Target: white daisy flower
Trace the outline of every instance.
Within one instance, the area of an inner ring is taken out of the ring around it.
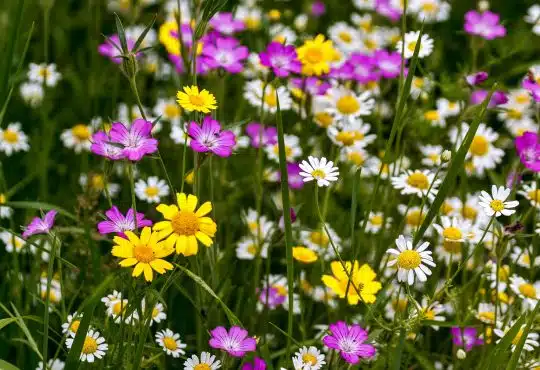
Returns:
[[[347,55],[353,52],[360,50],[361,46],[361,40],[362,38],[360,32],[356,29],[349,25],[345,22],[338,22],[328,27],[328,33],[329,37],[340,50]]]
[[[499,291],[505,291],[508,284],[510,276],[510,269],[509,265],[500,265],[498,273],[499,287]],[[486,275],[486,279],[491,282],[490,286],[491,290],[496,288],[497,280],[497,264],[490,260],[486,263],[486,268],[489,270]]]
[[[423,116],[426,121],[429,121],[432,126],[439,127],[444,127],[446,126],[446,122],[445,118],[441,112],[437,110],[429,110],[425,112]]]
[[[538,4],[533,4],[532,6],[528,8],[527,13],[527,14],[524,18],[525,22],[526,22],[533,25],[532,32],[536,35],[540,35],[540,5]]]
[[[414,194],[421,198],[426,196],[430,201],[434,199],[437,193],[439,184],[441,183],[441,179],[435,179],[435,174],[430,172],[429,170],[406,170],[405,172],[398,176],[390,178],[394,188],[401,190],[401,194]]]
[[[459,114],[463,106],[464,105],[462,101],[451,101],[447,99],[443,98],[439,98],[436,102],[437,110],[444,118],[456,116]]]
[[[484,213],[488,216],[493,216],[498,217],[501,215],[508,216],[513,214],[517,211],[513,209],[519,205],[519,201],[506,201],[512,190],[501,186],[498,189],[496,185],[492,185],[491,195],[484,191],[481,192],[480,201],[480,206],[484,208]]]
[[[540,265],[540,256],[536,256],[533,263],[532,258],[527,248],[523,249],[519,247],[515,246],[510,256],[510,260],[515,261],[516,264],[522,267],[529,268],[534,267]]]
[[[451,198],[446,198],[443,203],[440,210],[442,215],[449,216],[449,217],[456,216],[461,216],[465,218],[465,216],[461,214],[462,208],[462,200],[457,197],[449,197]]]
[[[108,182],[106,185],[104,175],[96,173],[87,175],[82,173],[79,178],[79,184],[87,190],[91,191],[105,194],[105,186],[107,186],[107,190],[111,198],[113,198],[119,193],[120,189],[120,185],[116,183]]]
[[[446,312],[444,306],[437,301],[435,301],[428,305],[428,299],[424,296],[420,305],[416,301],[415,303],[417,306],[417,310],[414,310],[413,317],[417,317],[419,311],[421,314],[423,319],[426,320],[444,322],[446,318],[440,314]],[[440,326],[436,325],[430,325],[433,329],[438,330]]]
[[[264,106],[264,110],[273,113],[277,113],[277,103],[279,98],[280,110],[285,111],[291,109],[292,105],[292,99],[289,92],[285,86],[280,86],[276,89],[268,83],[265,90],[264,88],[264,82],[258,79],[256,80],[250,81],[245,84],[244,93],[244,98],[253,106],[259,108],[261,107],[261,102]],[[263,95],[263,89],[264,91],[264,98]],[[277,99],[276,96],[276,91],[277,93]]]
[[[357,13],[353,13],[352,15],[351,13],[351,22],[366,34],[371,32],[373,29],[373,19],[372,15],[368,13],[366,14],[361,15]],[[385,33],[386,35],[386,31],[385,29]]]
[[[244,211],[243,217],[244,221],[248,227],[251,234],[256,237],[259,237],[259,235],[264,239],[268,237],[271,231],[276,226],[274,222],[268,220],[268,218],[264,215],[258,215],[256,211],[252,209],[248,209],[247,213]]]
[[[22,123],[18,122],[8,124],[7,128],[2,130],[0,128],[0,151],[4,152],[7,156],[11,156],[15,152],[23,151],[27,151],[31,148],[28,143],[28,138],[25,133],[21,129],[21,124]]]
[[[138,320],[138,315],[136,310],[126,318],[124,314],[125,313],[129,303],[127,299],[122,299],[122,293],[114,290],[112,294],[107,295],[100,300],[105,304],[107,316],[113,318],[115,323],[119,324],[124,317],[124,322],[128,324],[135,324],[136,320]]]
[[[418,20],[422,22],[429,23],[441,22],[446,21],[449,17],[451,8],[449,3],[439,0],[411,0],[410,4],[409,2],[410,11],[415,14]]]
[[[494,324],[495,320],[495,306],[491,303],[480,302],[478,308],[476,312],[476,317],[481,321],[487,324]]]
[[[41,64],[31,63],[29,65],[29,70],[27,74],[29,81],[41,84],[45,83],[47,86],[52,87],[56,86],[58,82],[61,78],[61,74],[56,70],[56,64],[50,64],[48,65],[44,63]]]
[[[523,349],[526,351],[530,352],[535,350],[535,347],[539,347],[540,343],[538,342],[539,334],[534,332],[528,332]],[[497,327],[493,331],[500,339],[495,343],[499,343],[506,334],[513,326],[515,323],[515,321],[510,321],[505,327],[504,324],[500,322],[497,323]],[[523,335],[526,324],[523,324],[516,335],[512,341],[511,351],[514,352],[520,340]]]
[[[294,44],[297,38],[296,32],[291,28],[283,24],[272,24],[269,29],[269,33],[272,41],[277,42],[284,44]]]
[[[505,120],[505,127],[512,135],[514,137],[522,136],[526,132],[530,132],[537,133],[538,129],[537,125],[535,121],[532,117],[528,116],[524,116],[520,119],[510,120]]]
[[[375,0],[353,0],[353,3],[356,8],[360,10],[375,10],[376,2]]]
[[[433,89],[435,85],[432,76],[426,76],[422,77],[418,76],[414,76],[412,80],[410,93],[411,97],[415,100],[419,98],[426,100]]]
[[[163,349],[166,354],[170,355],[175,358],[177,358],[185,354],[184,348],[186,348],[187,344],[181,342],[179,334],[174,332],[167,328],[167,329],[159,331],[155,334],[156,341]]]
[[[362,168],[361,176],[366,177],[370,175],[370,171],[363,171],[367,168],[368,160],[370,159],[370,155],[365,149],[361,142],[359,142],[359,145],[346,146],[341,150],[340,155],[340,161],[348,163],[352,165],[355,170]]]
[[[439,234],[443,237],[444,241],[456,243],[460,243],[469,240],[470,234],[471,224],[467,220],[463,220],[457,217],[453,217],[441,216],[441,224],[433,224],[433,226]]]
[[[188,146],[190,145],[191,139],[187,133],[186,128],[184,127],[180,124],[172,124],[171,127],[170,137],[176,145],[177,144],[184,145],[184,143]]]
[[[332,228],[327,224],[325,229],[311,230],[313,231],[305,230],[300,230],[300,236],[301,244],[315,251],[319,256],[325,260],[328,260],[336,258],[335,252],[330,243],[330,239],[326,231],[327,230],[331,237],[334,244],[340,253],[341,248],[342,240]]]
[[[13,209],[10,207],[5,205],[8,199],[7,200],[6,194],[0,193],[0,218],[10,218],[13,212]]]
[[[256,241],[256,236],[255,238],[251,237],[244,237],[239,241],[237,242],[236,255],[238,259],[247,260],[252,260],[256,257],[258,253],[263,258],[267,258],[268,252],[268,243],[264,242],[263,241],[262,248],[259,248]],[[261,235],[263,238],[267,235]]]
[[[285,152],[287,162],[295,162],[296,159],[302,155],[302,149],[299,140],[298,136],[285,134],[284,136]],[[278,163],[279,163],[279,148],[278,143],[272,145],[268,145],[264,148],[268,158]]]
[[[303,346],[296,352],[293,358],[293,365],[295,370],[320,370],[326,363],[325,359],[325,355],[321,353],[322,352],[313,346],[308,347]]]
[[[429,242],[424,242],[416,249],[413,248],[412,241],[407,239],[401,234],[395,242],[398,249],[391,248],[386,251],[396,257],[388,262],[388,266],[398,265],[398,281],[402,282],[406,282],[410,285],[414,285],[415,277],[422,282],[426,281],[428,275],[431,275],[431,271],[428,266],[434,267],[436,266],[431,255],[432,251],[426,250],[429,246]]]
[[[405,34],[404,40],[405,44],[404,49],[404,58],[408,59],[412,58],[420,33],[420,31],[412,31]],[[418,58],[423,58],[430,55],[433,50],[433,40],[428,35],[424,33],[421,38],[420,42],[420,48]],[[401,39],[396,46],[396,50],[401,53],[403,41]]]
[[[98,360],[104,357],[108,349],[108,345],[105,341],[105,338],[100,336],[100,332],[89,329],[86,336],[80,356],[80,361],[93,363],[97,357]],[[70,350],[73,344],[74,338],[66,338],[66,346]]]
[[[407,235],[411,235],[416,232],[424,220],[427,213],[427,209],[424,209],[422,213],[419,206],[413,206],[407,207],[407,205],[401,204],[397,206],[399,213],[405,217],[405,225],[403,233]],[[432,229],[428,228],[426,231],[426,235],[429,236],[432,234]]]
[[[318,186],[321,187],[330,185],[330,182],[334,182],[338,180],[339,172],[338,167],[334,167],[334,163],[332,161],[328,161],[325,157],[320,158],[316,158],[312,156],[308,156],[308,161],[302,161],[299,165],[303,172],[298,173],[303,177],[303,182],[308,182],[314,180],[316,180]]]
[[[376,134],[368,134],[371,128],[370,124],[364,122],[360,119],[356,119],[351,121],[342,121],[341,124],[328,127],[327,134],[333,143],[341,147],[347,147],[352,146],[361,147],[365,147],[374,141],[376,138]]]
[[[357,94],[353,91],[343,86],[336,86],[329,89],[328,90],[325,95],[315,97],[313,105],[317,106],[321,106],[326,108],[323,110],[333,116],[335,120],[341,122],[346,121],[350,122],[353,121],[361,116],[366,116],[371,114],[375,107],[375,102],[370,92],[366,91],[360,94]]]
[[[44,90],[42,84],[29,82],[21,84],[20,89],[20,93],[23,100],[32,107],[35,108],[39,106],[43,100],[44,96]]]
[[[72,149],[77,153],[81,153],[83,151],[90,151],[91,146],[92,144],[91,140],[92,134],[92,127],[88,125],[81,124],[77,124],[71,128],[63,131],[60,137],[62,140],[65,147]]]
[[[83,313],[79,314],[76,312],[72,313],[74,314],[69,314],[65,323],[62,324],[62,333],[67,333],[66,335],[74,338],[80,325],[81,320],[83,315]]]
[[[517,112],[521,112],[523,114],[528,114],[529,111],[533,102],[533,99],[530,94],[526,89],[522,88],[518,88],[510,91],[507,95],[508,101],[500,106],[500,108],[504,109],[506,113],[512,118],[512,116],[517,116],[514,118],[518,118]]]
[[[182,117],[182,110],[174,98],[158,98],[154,107],[153,110],[154,115],[161,116],[161,119],[169,122],[173,125],[180,125]]]
[[[139,179],[135,184],[135,193],[139,199],[145,201],[149,203],[156,203],[160,202],[161,198],[169,195],[169,189],[165,180],[159,178],[155,176],[150,176],[147,180]]]
[[[158,302],[154,306],[152,310],[151,316],[150,327],[154,322],[159,323],[167,318],[163,304]],[[146,310],[146,302],[144,298],[143,299],[141,303],[143,315],[146,315],[145,308]]]
[[[407,297],[402,296],[398,298],[396,293],[396,295],[392,295],[392,297],[387,303],[384,310],[385,316],[388,320],[394,320],[396,313],[404,317],[407,311],[408,301]]]
[[[523,301],[525,308],[530,309],[534,309],[534,308],[540,299],[540,280],[532,283],[515,274],[510,277],[510,287],[514,293],[520,297]]]
[[[235,19],[242,20],[246,26],[247,30],[258,30],[261,26],[262,16],[262,12],[260,8],[255,6],[241,5],[236,8]]]
[[[522,189],[517,192],[519,194],[524,196],[530,202],[532,206],[537,208],[540,209],[540,189],[538,189],[535,181],[533,181],[529,183],[530,184],[525,183],[522,185]]]
[[[328,305],[331,309],[337,308],[338,304],[337,296],[332,290],[325,286],[314,286],[311,291],[311,296],[314,301],[324,303],[322,304]]]
[[[382,228],[384,223],[385,223],[384,216],[383,212],[370,212],[367,223],[366,224],[366,232],[371,233],[378,233],[381,229]],[[393,220],[387,216],[386,221],[386,226],[389,226],[389,223]]]
[[[211,354],[207,352],[201,352],[200,358],[196,355],[192,355],[192,357],[187,359],[184,363],[184,370],[197,370],[202,369],[215,370],[221,368],[221,362],[218,360],[216,360],[216,356]]]
[[[422,164],[431,167],[438,167],[441,163],[441,155],[444,150],[442,146],[438,145],[431,145],[420,145],[419,148],[424,157],[422,160]]]
[[[50,359],[47,363],[47,365],[46,370],[63,370],[65,366],[65,364],[62,360],[58,359]],[[42,361],[40,361],[37,366],[36,370],[45,370],[44,366]]]
[[[26,241],[20,237],[17,236],[7,231],[3,231],[1,232],[0,233],[0,239],[6,246],[6,251],[10,253],[16,252],[17,253],[21,252],[25,246],[26,245]]]

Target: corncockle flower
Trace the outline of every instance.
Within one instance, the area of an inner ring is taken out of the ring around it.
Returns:
[[[353,78],[353,73],[354,69],[353,65],[349,64],[346,62],[340,66],[331,68],[329,73],[328,74],[329,79],[333,79],[345,81],[352,80]]]
[[[531,70],[527,76],[525,78],[522,83],[522,87],[530,92],[533,98],[536,102],[540,102],[540,75],[535,75],[533,71]]]
[[[287,295],[280,294],[280,292],[277,288],[273,287],[265,288],[260,290],[259,296],[259,300],[263,305],[268,306],[268,308],[272,310],[277,308],[279,306],[284,304],[287,299]]]
[[[35,217],[25,229],[22,235],[25,239],[32,235],[39,234],[47,234],[54,225],[55,218],[58,212],[55,210],[51,210],[45,214],[43,218]]]
[[[213,16],[211,20],[209,21],[209,25],[215,30],[225,35],[231,35],[237,32],[241,31],[245,29],[245,25],[243,21],[235,19],[232,13],[228,12],[220,12]]]
[[[247,47],[241,45],[237,39],[229,37],[226,38],[222,37],[217,37],[213,42],[204,44],[202,53],[203,59],[203,63],[207,65],[209,69],[215,69],[222,68],[230,73],[240,73],[244,67],[242,63],[249,55],[249,51]]]
[[[470,10],[465,15],[465,21],[464,30],[471,35],[476,35],[488,40],[492,40],[499,37],[504,37],[506,34],[506,30],[504,26],[499,23],[500,18],[499,15],[490,11],[480,12]]]
[[[92,153],[105,157],[112,160],[118,160],[123,158],[122,150],[121,146],[115,143],[112,143],[111,139],[103,130],[93,134],[91,141],[92,141],[91,149]]]
[[[256,357],[255,357],[253,363],[245,363],[242,368],[241,370],[266,370],[267,367],[265,362],[262,358]]]
[[[478,85],[487,80],[488,76],[488,72],[480,71],[475,73],[468,75],[465,77],[466,81],[470,86],[474,86]]]
[[[390,52],[383,50],[379,50],[374,53],[373,59],[376,64],[379,73],[382,77],[390,79],[395,78],[399,76],[401,71],[402,58],[399,52]]]
[[[296,163],[287,163],[288,183],[288,184],[291,189],[301,189],[304,185],[304,178],[301,174],[301,167]],[[281,179],[280,172],[278,172],[278,181],[282,180]]]
[[[263,125],[257,122],[250,122],[246,127],[246,132],[249,137],[251,141],[251,146],[258,149],[261,145],[261,138],[262,140],[262,146],[273,145],[277,143],[277,129],[274,127],[263,127]]]
[[[320,159],[310,156],[309,156],[307,161],[302,161],[299,166],[302,170],[299,174],[304,178],[303,181],[306,182],[316,180],[318,187],[329,186],[331,182],[337,181],[339,174],[338,168],[334,167],[334,163],[332,161],[328,161],[324,156]]]
[[[298,60],[295,47],[291,45],[284,45],[278,42],[271,42],[267,47],[265,51],[261,52],[259,55],[261,65],[272,69],[272,70],[277,77],[286,77],[291,73],[300,74],[302,66],[299,60]]]
[[[376,0],[375,7],[376,12],[384,17],[388,18],[392,21],[396,21],[400,19],[402,12],[402,10],[394,5],[395,2],[388,0]]]
[[[238,326],[232,326],[228,332],[223,326],[219,326],[211,331],[212,338],[210,339],[209,344],[212,348],[224,350],[233,357],[243,357],[248,352],[252,352],[256,350],[256,341],[253,337],[248,337],[248,331]]]
[[[234,133],[228,130],[222,131],[220,123],[212,118],[211,116],[206,116],[203,120],[201,127],[195,122],[191,122],[188,127],[188,133],[191,138],[190,147],[197,152],[211,152],[221,157],[226,157],[230,156],[236,143],[236,139]]]
[[[507,103],[508,99],[505,93],[500,90],[496,90],[493,94],[489,103],[488,102],[488,107],[490,108]],[[485,90],[476,90],[471,94],[470,99],[470,103],[473,105],[481,104],[488,96],[489,92]]]
[[[373,345],[364,343],[368,337],[368,333],[357,324],[349,325],[342,321],[337,322],[329,325],[329,329],[332,334],[324,337],[321,341],[329,348],[338,351],[343,359],[350,364],[357,364],[361,359],[372,358],[377,351]]]
[[[538,134],[533,132],[526,132],[521,136],[517,137],[515,140],[515,144],[517,152],[520,158],[521,163],[527,168],[535,172],[540,172],[540,144]]]
[[[121,47],[121,43],[118,35],[115,34],[106,39],[104,43],[103,43],[98,46],[98,52],[102,55],[109,58],[113,62],[117,64],[121,64],[123,59],[118,56],[122,54]],[[128,38],[126,40],[128,51],[131,51],[135,45],[135,41]],[[138,57],[141,53],[136,53]]]
[[[118,122],[114,122],[109,133],[112,142],[119,144],[122,146],[121,152],[123,157],[133,161],[140,161],[146,154],[150,154],[156,152],[158,143],[157,139],[151,137],[152,123],[143,119],[136,119],[128,129],[123,123]]]
[[[324,3],[320,0],[316,0],[312,3],[311,8],[311,13],[313,16],[318,17],[322,16],[326,11],[326,7]]]
[[[330,83],[320,79],[316,77],[311,76],[304,79],[302,78],[293,78],[290,80],[291,86],[307,93],[314,96],[319,95],[324,95],[329,88],[332,87]]]
[[[379,58],[384,56],[376,53],[379,51],[375,52],[375,57],[363,54],[358,53],[354,53],[350,56],[345,65],[350,65],[352,68],[352,78],[358,82],[364,84],[374,81],[379,80],[379,74],[376,70],[377,64],[380,63],[384,64],[384,61],[379,61]],[[386,55],[390,55],[387,52]]]
[[[97,227],[100,234],[116,233],[120,236],[125,237],[124,231],[131,231],[136,229],[133,214],[134,216],[134,211],[131,207],[127,212],[125,216],[119,211],[118,207],[114,206],[105,212],[108,220],[102,221],[98,223]],[[143,213],[137,212],[137,228],[141,228],[147,226],[152,226],[152,221],[144,218],[145,217]]]
[[[451,327],[452,340],[454,345],[465,348],[468,353],[472,348],[476,346],[480,346],[484,344],[483,340],[477,336],[477,329],[473,327],[466,327],[462,329],[458,327]]]

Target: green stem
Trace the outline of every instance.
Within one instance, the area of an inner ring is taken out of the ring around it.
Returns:
[[[136,199],[134,185],[134,168],[135,164],[134,163],[130,163],[128,167],[130,185],[131,195],[131,204],[133,211],[135,227],[136,230],[138,228],[137,221],[137,217]]]
[[[46,294],[45,299],[44,324],[43,343],[42,351],[43,359],[43,363],[47,364],[48,351],[49,329],[49,312],[50,300],[51,282],[53,274],[56,251],[57,245],[55,236],[51,234],[52,240],[52,248],[51,253],[49,256],[47,276]]]

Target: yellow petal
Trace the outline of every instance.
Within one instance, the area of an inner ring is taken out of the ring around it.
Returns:
[[[186,207],[187,208],[181,210],[184,210],[194,212],[195,212],[196,207],[198,202],[198,198],[194,195],[189,194],[187,198]]]
[[[168,229],[170,229],[172,233],[172,229],[171,222],[169,221],[161,221],[156,223],[153,226],[153,230],[158,231],[162,231]]]
[[[183,235],[181,235],[177,237],[176,244],[176,253],[179,254],[184,254],[188,246],[187,236]]]
[[[371,268],[368,264],[363,264],[360,268],[358,272],[359,273],[355,273],[355,277],[358,277],[358,280],[365,283],[374,280],[376,276],[376,274]]]
[[[119,236],[115,236],[113,239],[113,242],[118,245],[127,247],[131,247],[131,244],[129,240]]]
[[[362,288],[362,293],[371,294],[375,294],[380,290],[382,289],[382,285],[380,282],[374,281],[372,282],[364,283],[363,290]]]
[[[174,234],[169,235],[169,237],[165,240],[162,242],[169,248],[174,249],[174,246],[178,238],[178,235],[173,233]]]
[[[138,245],[140,240],[139,239],[132,231],[125,231],[124,233],[128,238],[130,242],[134,245]]]
[[[149,264],[144,264],[144,274],[145,280],[149,282],[152,281],[153,277],[153,274],[152,269]]]
[[[160,259],[157,259],[150,262],[150,266],[159,273],[162,274],[166,272],[166,270],[172,270],[174,266],[170,263],[164,260]]]
[[[123,267],[127,267],[135,265],[138,261],[136,258],[127,258],[121,261],[120,261],[119,265]]]
[[[362,291],[361,294],[362,301],[368,304],[374,303],[376,299],[375,295],[371,294],[367,294]]]
[[[357,295],[356,290],[354,294],[351,294],[350,290],[349,293],[347,297],[348,302],[350,305],[354,305],[358,304],[360,297]]]
[[[342,299],[345,295],[340,285],[338,280],[336,280],[333,276],[327,275],[323,275],[322,278],[322,282],[335,293],[339,295]]]
[[[140,236],[140,240],[141,244],[147,245],[149,242],[151,234],[151,228],[149,227],[144,227],[142,231]]]
[[[137,277],[142,273],[144,268],[144,264],[142,263],[138,263],[135,267],[133,271],[132,276]]]
[[[165,219],[170,220],[178,213],[178,207],[175,205],[170,205],[160,204],[160,205],[156,207],[156,210],[162,214]]]
[[[206,215],[211,212],[212,208],[212,204],[209,202],[204,202],[199,208],[196,213],[196,216],[201,217]]]
[[[165,242],[157,244],[153,249],[155,258],[160,258],[165,257],[169,255],[174,252],[174,248],[169,247]]]
[[[347,274],[343,268],[343,267],[340,261],[333,261],[331,264],[331,268],[332,272],[337,279],[340,280],[348,280],[348,278]],[[345,266],[349,271],[350,267],[350,262],[345,262]]]
[[[198,250],[198,245],[196,237],[192,235],[189,235],[187,239],[187,246],[185,252],[184,250],[184,254],[185,256],[189,256],[197,254]]]
[[[207,235],[202,232],[198,231],[200,232],[196,232],[195,237],[203,244],[208,247],[212,245],[213,243],[212,239]]]
[[[111,252],[113,256],[123,258],[129,258],[133,257],[133,247],[129,246],[118,245],[113,247]]]
[[[199,229],[202,233],[206,234],[211,237],[213,237],[215,234],[217,230],[217,225],[213,222],[210,224],[199,224]]]
[[[186,208],[187,198],[186,194],[184,193],[177,193],[177,203],[180,210],[184,210]]]

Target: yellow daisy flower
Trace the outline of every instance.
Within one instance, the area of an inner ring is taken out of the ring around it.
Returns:
[[[323,35],[319,34],[312,40],[306,40],[302,46],[297,49],[298,58],[302,64],[302,74],[310,76],[315,75],[319,76],[324,73],[328,73],[330,68],[329,63],[334,60],[336,53],[331,40],[325,40]]]
[[[333,275],[323,275],[322,278],[323,283],[341,298],[347,297],[349,304],[353,305],[357,304],[360,300],[366,303],[373,303],[376,299],[376,294],[382,287],[381,283],[374,280],[376,276],[375,272],[371,269],[369,265],[365,264],[360,267],[358,261],[354,261],[354,265],[350,261],[345,262],[345,268],[349,273],[348,275],[339,261],[335,261],[331,263],[331,268]],[[353,281],[349,284],[349,274]],[[352,286],[354,282],[355,287]],[[349,286],[347,294],[347,287]]]
[[[293,254],[293,258],[300,262],[308,264],[317,261],[318,257],[318,255],[312,250],[306,247],[301,246],[297,246],[292,248]]]
[[[196,196],[183,193],[177,193],[177,205],[169,205],[161,204],[156,208],[158,212],[162,213],[166,220],[159,222],[154,225],[154,230],[159,232],[160,237],[168,237],[165,241],[167,246],[171,247],[175,246],[177,254],[181,254],[188,256],[197,254],[198,250],[198,244],[197,240],[208,247],[213,243],[211,238],[215,235],[217,228],[216,223],[209,217],[204,217],[212,210],[212,206],[210,202],[205,202],[196,211],[198,200]]]
[[[133,270],[132,276],[137,277],[143,273],[146,281],[153,281],[153,270],[160,274],[173,269],[173,265],[162,258],[171,254],[174,250],[166,245],[167,244],[159,238],[159,233],[151,231],[151,227],[144,227],[139,238],[131,231],[124,232],[128,239],[125,239],[119,236],[114,237],[113,241],[116,245],[112,249],[113,256],[119,257],[124,259],[118,264],[123,267],[135,266]]]
[[[205,113],[209,113],[211,110],[215,110],[217,107],[217,103],[214,95],[205,89],[199,91],[199,87],[195,86],[188,87],[187,85],[183,87],[184,92],[180,91],[177,92],[177,101],[180,106],[187,111],[196,111]]]

